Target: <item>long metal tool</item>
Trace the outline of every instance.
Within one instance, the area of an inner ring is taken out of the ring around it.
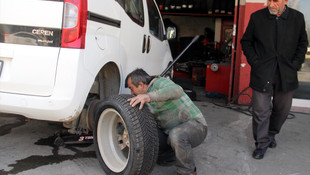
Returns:
[[[196,35],[192,40],[187,46],[174,60],[161,74],[161,75],[159,76],[164,77],[166,74],[171,68],[178,60],[183,54],[194,42],[198,40],[199,36],[200,35]]]

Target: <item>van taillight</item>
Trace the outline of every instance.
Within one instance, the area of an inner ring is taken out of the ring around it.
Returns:
[[[72,48],[85,48],[85,37],[86,33],[87,17],[87,0],[65,0],[64,5],[63,25],[62,32],[61,47]]]

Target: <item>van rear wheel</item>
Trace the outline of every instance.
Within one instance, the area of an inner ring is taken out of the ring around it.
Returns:
[[[116,96],[111,96],[98,103],[95,113],[95,119],[94,140],[97,157],[102,167],[107,174],[138,175],[145,175],[150,173],[155,165],[157,159],[159,146],[159,142],[156,123],[150,111],[145,107],[140,111],[137,106],[133,108],[129,105],[128,98],[132,97],[132,95],[114,95]]]

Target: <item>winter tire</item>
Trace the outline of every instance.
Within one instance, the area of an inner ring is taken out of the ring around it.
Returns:
[[[114,95],[116,96],[111,96],[99,102],[95,109],[94,130],[94,141],[97,157],[103,169],[107,174],[134,175],[146,175],[150,173],[156,163],[159,147],[159,142],[156,123],[152,115],[145,105],[142,110],[138,110],[138,105],[134,108],[130,106],[127,99],[133,97],[132,95]]]

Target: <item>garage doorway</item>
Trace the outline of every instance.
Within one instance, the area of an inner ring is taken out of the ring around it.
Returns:
[[[310,45],[307,52],[305,61],[301,69],[298,73],[299,84],[299,88],[295,91],[292,110],[296,110],[298,111],[310,113]],[[304,14],[306,24],[306,28],[308,36],[308,40],[310,40],[310,12],[308,8],[310,7],[310,1],[308,0],[291,0],[289,1],[288,2],[288,6],[292,8],[296,9],[300,11]]]

